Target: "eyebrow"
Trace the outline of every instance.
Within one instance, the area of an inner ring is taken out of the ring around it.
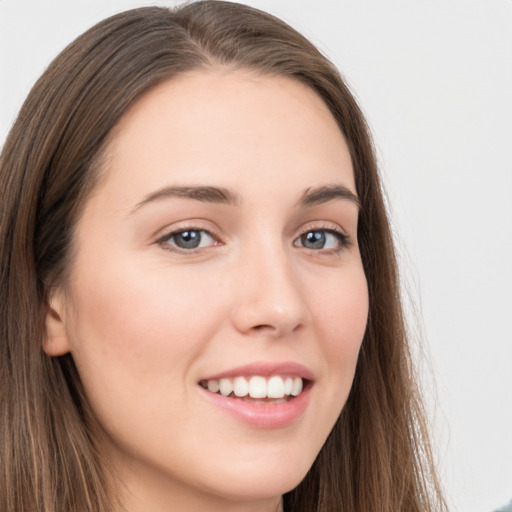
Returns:
[[[298,202],[298,205],[305,207],[309,207],[319,205],[331,201],[331,200],[342,199],[348,200],[356,204],[360,209],[361,205],[360,200],[356,194],[354,194],[351,190],[344,186],[339,184],[332,184],[308,189],[303,193]]]
[[[193,185],[195,186],[171,186],[165,187],[149,194],[131,210],[130,215],[147,204],[164,199],[175,198],[182,198],[211,203],[231,205],[235,206],[242,203],[241,198],[234,192],[226,188],[211,186]],[[338,184],[333,184],[312,188],[308,188],[299,198],[297,205],[303,207],[309,207],[319,205],[337,199],[343,199],[351,201],[360,207],[360,201],[358,197],[345,186]]]
[[[149,203],[163,199],[174,198],[182,198],[191,199],[203,202],[232,205],[236,205],[241,202],[240,198],[233,192],[225,188],[210,186],[169,186],[158,190],[149,194],[140,202],[139,202],[131,212],[133,213],[145,205]]]

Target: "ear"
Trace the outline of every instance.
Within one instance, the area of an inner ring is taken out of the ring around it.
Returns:
[[[70,351],[70,344],[66,329],[64,310],[64,295],[62,291],[55,290],[51,295],[47,306],[46,319],[46,331],[43,343],[43,349],[46,354],[50,356],[58,356],[66,354]]]

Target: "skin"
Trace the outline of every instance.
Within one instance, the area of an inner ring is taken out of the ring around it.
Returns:
[[[101,451],[120,484],[116,489],[125,511],[278,511],[281,495],[296,486],[307,473],[345,403],[351,386],[368,313],[367,286],[357,243],[358,204],[341,196],[313,205],[297,204],[304,192],[315,187],[341,185],[356,194],[350,156],[344,138],[327,108],[312,90],[288,78],[263,76],[251,72],[217,69],[186,74],[158,86],[136,103],[111,134],[104,179],[88,199],[75,231],[75,257],[66,283],[53,294],[47,324],[48,336],[44,349],[49,355],[72,354],[100,428],[96,433]],[[256,361],[271,362],[293,361],[304,365],[315,375],[308,406],[299,419],[281,428],[260,428],[246,424],[207,401],[198,383],[202,378]],[[164,186],[221,186],[237,196],[237,204],[224,204],[185,197],[162,197],[140,204]],[[169,233],[185,229],[205,230],[200,248],[180,250]],[[304,244],[302,234],[316,231],[327,237],[322,249]],[[349,237],[348,246],[327,229]]]

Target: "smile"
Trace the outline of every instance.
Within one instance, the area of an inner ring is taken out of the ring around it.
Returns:
[[[255,375],[250,377],[239,376],[232,378],[227,378],[204,380],[200,382],[200,385],[212,393],[219,394],[225,397],[232,397],[256,399],[290,399],[290,397],[296,397],[302,393],[304,386],[303,378],[296,376],[289,376],[285,377],[277,375],[266,377]]]
[[[293,426],[305,413],[311,398],[311,392],[316,380],[314,374],[307,368],[302,365],[294,363],[267,363],[261,362],[239,367],[203,378],[198,383],[199,392],[215,409],[219,410],[252,427],[267,429],[276,429]]]

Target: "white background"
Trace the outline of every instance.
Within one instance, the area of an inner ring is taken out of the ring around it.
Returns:
[[[456,512],[489,512],[512,499],[512,337],[511,333],[512,245],[512,0],[308,0],[249,0],[245,2],[278,15],[308,36],[337,64],[357,96],[375,134],[379,160],[389,198],[406,285],[420,315],[415,330],[421,334],[428,353],[424,376],[431,420],[436,426],[436,450],[451,509]],[[0,145],[33,82],[58,51],[89,26],[112,13],[153,2],[122,0],[0,0]],[[172,0],[159,4],[176,5]]]

